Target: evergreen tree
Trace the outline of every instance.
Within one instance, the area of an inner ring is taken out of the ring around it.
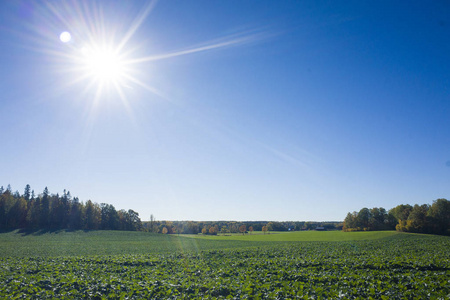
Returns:
[[[24,190],[24,198],[27,202],[28,201],[30,200],[31,192],[31,188],[29,184],[27,184]]]
[[[102,203],[101,207],[97,204],[89,200],[85,205],[76,197],[72,200],[70,192],[64,190],[63,196],[55,195],[50,195],[47,186],[41,195],[35,197],[34,190],[30,192],[31,187],[27,184],[24,190],[24,194],[21,196],[18,191],[13,194],[10,184],[6,190],[0,187],[0,229],[29,228],[37,229],[41,228],[64,229],[68,228],[73,229],[98,229],[121,230],[142,230],[142,223],[137,212],[132,209],[116,211],[113,205]],[[169,226],[169,232],[175,232],[178,230],[173,226]]]
[[[30,202],[28,207],[27,218],[26,216],[27,226],[29,228],[39,228],[40,222],[40,213],[41,209],[40,204],[40,199],[38,196],[37,198],[33,198]]]
[[[93,230],[94,229],[98,229],[100,224],[101,213],[100,212],[98,206],[94,205],[94,203],[90,200],[88,200],[85,205],[85,229],[89,229]]]
[[[83,205],[78,201],[80,200],[76,197],[72,200],[71,209],[69,219],[69,228],[72,229],[82,229],[83,221]]]
[[[46,186],[43,192],[42,198],[40,202],[41,209],[40,210],[40,224],[39,224],[41,228],[47,228],[49,225],[49,215],[50,211],[49,198],[49,192],[47,187]]]

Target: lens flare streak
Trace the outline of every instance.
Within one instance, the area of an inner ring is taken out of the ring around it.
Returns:
[[[102,110],[105,102],[115,101],[123,106],[130,119],[134,120],[133,115],[132,102],[137,97],[127,97],[132,93],[136,94],[140,92],[138,88],[143,89],[162,99],[166,100],[170,98],[146,80],[142,75],[147,74],[141,70],[148,70],[148,64],[156,61],[221,49],[236,47],[251,43],[268,37],[267,32],[259,31],[247,31],[223,36],[203,43],[164,53],[142,55],[143,49],[136,44],[138,32],[154,9],[157,1],[150,1],[137,12],[133,5],[129,6],[123,3],[114,2],[114,7],[100,6],[99,2],[81,1],[83,2],[69,0],[65,2],[48,2],[44,4],[35,4],[39,27],[30,24],[30,40],[36,40],[34,51],[44,54],[52,63],[50,67],[57,73],[61,74],[61,78],[58,82],[57,92],[62,93],[71,89],[80,95],[76,98],[84,102],[88,111],[88,123],[94,120],[97,112]],[[133,8],[133,14],[121,7]]]

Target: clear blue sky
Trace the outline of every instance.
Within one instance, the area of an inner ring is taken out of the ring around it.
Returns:
[[[61,193],[65,188],[82,200],[111,203],[118,209],[135,209],[145,221],[152,214],[160,220],[343,220],[347,212],[366,207],[383,207],[389,209],[401,203],[418,204],[429,203],[438,198],[450,198],[450,3],[445,1],[209,1],[2,1],[0,5],[0,185],[10,185],[21,193],[27,183],[39,194],[47,185],[51,193]],[[119,71],[107,69],[107,80],[96,72],[101,67],[89,65],[85,50],[97,48],[118,50]],[[60,41],[61,32],[70,32],[70,41]]]

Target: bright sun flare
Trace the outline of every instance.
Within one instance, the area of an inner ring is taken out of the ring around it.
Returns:
[[[132,43],[132,38],[154,7],[155,2],[152,1],[141,10],[131,22],[128,28],[121,28],[123,22],[117,22],[117,27],[109,26],[103,18],[102,9],[94,4],[83,6],[75,5],[75,10],[67,8],[69,19],[79,20],[79,22],[67,23],[67,31],[62,32],[59,37],[60,42],[67,46],[67,53],[58,53],[64,60],[63,70],[74,74],[73,80],[68,85],[80,82],[86,83],[84,93],[94,92],[93,99],[94,106],[98,104],[101,99],[114,99],[109,96],[119,96],[126,107],[129,107],[127,93],[136,86],[147,90],[159,96],[162,94],[155,88],[148,84],[147,80],[139,78],[143,73],[141,69],[144,64],[154,61],[202,52],[240,44],[254,39],[253,35],[231,35],[209,42],[197,47],[189,47],[181,50],[155,55],[136,57],[137,50],[136,46],[130,47]],[[61,21],[66,22],[54,6],[49,5],[48,9],[56,14]],[[98,16],[91,11],[99,12]]]
[[[101,83],[106,84],[112,83],[119,84],[123,80],[126,73],[125,66],[125,62],[113,48],[103,47],[95,47],[91,48],[85,47],[81,49],[82,55],[81,63],[90,78],[91,77]]]

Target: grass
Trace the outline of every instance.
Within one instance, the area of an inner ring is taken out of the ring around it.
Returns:
[[[59,231],[49,232],[45,231],[29,232],[15,231],[0,233],[0,257],[22,257],[39,256],[43,257],[56,256],[79,256],[102,255],[147,254],[157,253],[186,252],[198,252],[204,250],[250,247],[254,244],[250,241],[235,241],[233,240],[213,241],[202,239],[194,239],[176,235],[166,235],[141,232],[109,231]]]
[[[313,241],[328,242],[370,240],[374,240],[406,235],[394,231],[372,232],[345,232],[337,231],[319,232],[313,231],[270,234],[255,234],[223,236],[195,235],[166,235],[141,232],[107,231],[60,231],[50,232],[46,231],[26,232],[17,230],[9,232],[0,233],[0,257],[40,257],[109,255],[142,254],[156,254],[178,252],[199,252],[205,250],[232,249],[298,242],[306,242]]]
[[[221,235],[216,236],[204,235],[188,235],[191,237],[199,239],[220,240],[252,241],[254,242],[258,241],[286,242],[313,241],[347,241],[366,240],[370,240],[390,237],[401,233],[394,231],[382,231],[360,232],[327,231],[300,231],[298,232],[279,232],[267,234],[260,234],[259,232],[250,234],[242,235],[221,236]]]

